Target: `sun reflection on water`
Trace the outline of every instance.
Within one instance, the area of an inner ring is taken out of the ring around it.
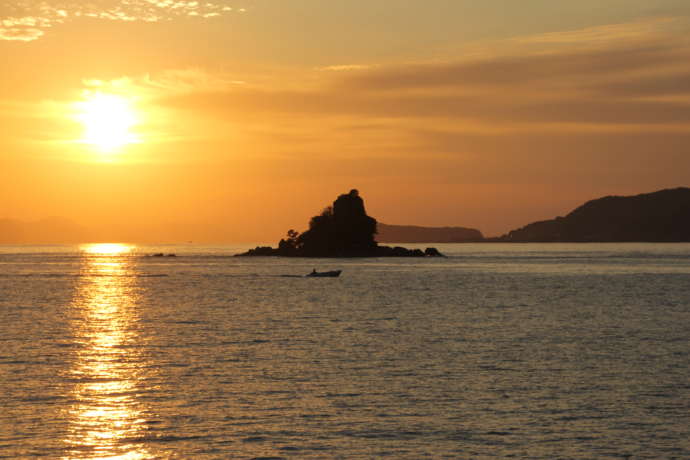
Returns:
[[[72,323],[77,349],[71,374],[75,383],[73,394],[75,402],[69,412],[70,428],[66,439],[68,458],[133,459],[151,458],[150,453],[145,448],[142,440],[146,426],[145,409],[139,398],[144,361],[138,346],[142,342],[138,332],[137,287],[134,260],[130,255],[134,247],[118,244],[101,244],[82,247],[82,266],[77,293],[72,306],[74,312]]]

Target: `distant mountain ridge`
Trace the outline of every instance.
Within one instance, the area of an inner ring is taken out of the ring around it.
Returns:
[[[579,207],[566,216],[533,223],[492,240],[506,242],[690,242],[690,188],[684,187],[631,196],[608,196],[590,201]]]
[[[631,196],[608,196],[589,201],[574,210],[566,216],[532,223],[499,237],[485,238],[479,230],[462,227],[432,227],[378,224],[378,232],[371,244],[375,247],[377,242],[386,243],[458,243],[483,242],[690,242],[690,188],[680,187]],[[64,218],[50,217],[39,221],[27,222],[0,217],[0,244],[70,244],[113,239],[113,234],[102,229],[95,231]],[[131,238],[116,235],[121,241],[135,241]]]
[[[0,244],[72,244],[90,241],[92,235],[89,230],[67,219],[58,217],[50,217],[38,221],[28,222],[4,218],[0,219]]]
[[[454,243],[481,242],[484,238],[480,231],[475,229],[460,227],[432,227],[391,225],[379,223],[377,228],[378,232],[376,240],[383,243]]]

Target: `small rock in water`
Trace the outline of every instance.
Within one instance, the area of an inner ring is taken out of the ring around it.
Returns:
[[[425,256],[430,257],[445,257],[444,255],[437,250],[437,248],[433,247],[429,247],[425,249],[424,254]]]

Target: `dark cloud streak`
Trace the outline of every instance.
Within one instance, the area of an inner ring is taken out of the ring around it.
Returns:
[[[243,88],[221,91],[180,95],[161,102],[175,107],[206,111],[230,118],[250,117],[254,114],[321,118],[348,117],[370,122],[381,119],[417,120],[421,123],[432,122],[478,123],[494,130],[516,124],[532,124],[537,128],[558,124],[576,124],[590,130],[593,124],[603,129],[632,124],[636,130],[657,130],[664,125],[690,124],[690,99],[666,97],[687,95],[690,90],[690,44],[685,41],[652,37],[646,42],[637,42],[633,45],[600,45],[588,51],[564,48],[547,53],[500,56],[480,60],[417,64],[335,72],[327,84],[300,90]]]
[[[462,89],[474,87],[489,87],[521,84],[551,84],[579,78],[600,77],[647,69],[651,66],[663,65],[681,59],[690,57],[686,49],[675,49],[660,43],[647,45],[643,47],[620,47],[604,50],[576,51],[520,56],[508,56],[491,58],[466,62],[417,64],[387,68],[380,70],[361,71],[341,82],[344,88],[355,90],[376,91],[396,91],[410,89],[440,88],[447,87]]]

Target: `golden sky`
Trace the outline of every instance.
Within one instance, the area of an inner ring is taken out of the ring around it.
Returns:
[[[633,194],[690,184],[690,3],[686,0],[483,0],[95,0],[5,0],[0,9],[0,220],[35,221],[55,216],[90,230],[89,238],[123,241],[276,242],[288,228],[304,229],[309,219],[341,193],[357,187],[366,201],[368,213],[384,223],[436,226],[469,226],[493,236],[534,221],[565,214],[586,200],[609,194]]]

